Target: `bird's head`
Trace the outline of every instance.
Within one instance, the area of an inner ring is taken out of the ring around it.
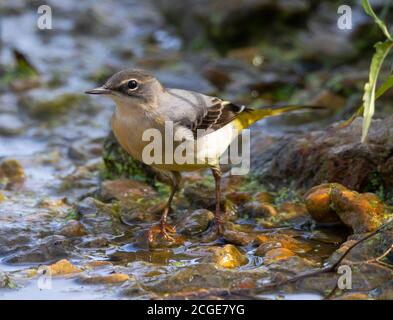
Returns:
[[[155,105],[157,95],[164,90],[164,89],[158,80],[153,76],[141,70],[127,69],[115,74],[108,79],[105,84],[100,87],[84,92],[88,94],[99,94],[106,95],[113,99],[118,104],[133,105],[137,104],[150,105]]]

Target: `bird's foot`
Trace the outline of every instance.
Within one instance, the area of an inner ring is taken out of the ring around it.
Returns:
[[[150,228],[148,232],[148,240],[150,244],[157,242],[157,237],[159,236],[164,240],[167,242],[176,242],[176,239],[172,236],[169,234],[175,234],[176,232],[176,228],[172,226],[165,222],[161,222],[157,225],[155,225]]]

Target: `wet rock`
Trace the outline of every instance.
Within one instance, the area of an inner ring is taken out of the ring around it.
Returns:
[[[296,253],[306,253],[312,249],[310,245],[302,241],[296,239],[288,235],[284,234],[276,234],[262,234],[256,237],[255,240],[256,244],[259,244],[255,254],[259,256],[264,256],[269,250],[277,248],[284,248]]]
[[[15,264],[32,263],[45,263],[68,257],[68,251],[70,248],[71,243],[62,236],[56,235],[54,236],[49,236],[45,238],[37,245],[33,246],[29,249],[25,250],[20,250],[16,253],[5,259],[7,263]]]
[[[373,263],[362,263],[350,264],[346,263],[351,269],[352,273],[352,287],[351,291],[355,293],[359,291],[363,293],[373,290],[373,292],[378,292],[379,288],[381,288],[389,281],[391,281],[393,273],[389,268]],[[325,273],[303,279],[297,282],[297,289],[308,291],[320,292],[325,295],[328,290],[332,290],[337,284],[339,274]]]
[[[160,217],[164,209],[165,202],[160,203],[156,204],[153,197],[152,202],[148,201],[142,203],[142,201],[138,203],[132,199],[127,200],[120,203],[121,207],[120,211],[121,213],[121,220],[125,223],[129,225],[137,224],[143,222],[155,223]]]
[[[282,246],[280,242],[275,242],[271,241],[273,242],[268,242],[260,244],[256,250],[255,253],[256,256],[260,256],[262,257],[266,255],[266,253],[274,249],[281,248]]]
[[[348,233],[348,229],[344,226],[341,228],[337,227],[333,228],[326,227],[326,228],[314,230],[307,234],[307,238],[311,240],[313,240],[326,244],[337,246],[343,243],[347,238],[349,234]]]
[[[267,271],[262,269],[253,272],[234,270],[223,268],[218,268],[212,264],[202,263],[201,264],[189,266],[184,268],[180,268],[178,271],[169,273],[166,277],[158,277],[158,279],[144,284],[144,289],[161,294],[177,292],[194,292],[200,290],[219,288],[227,289],[241,284],[245,277],[248,277],[255,281],[265,276]]]
[[[253,242],[255,238],[255,235],[251,233],[248,233],[237,230],[230,230],[232,229],[226,227],[224,230],[223,236],[224,240],[230,243],[237,245],[245,246]]]
[[[100,201],[91,197],[89,197],[76,204],[75,212],[80,216],[80,221],[83,225],[87,231],[88,235],[96,235],[100,236],[108,234],[117,234],[121,233],[123,229],[127,229],[126,225],[122,223],[121,218],[120,208],[118,204],[114,203],[107,204]]]
[[[339,218],[331,206],[331,192],[333,188],[346,188],[338,184],[324,184],[314,187],[307,192],[305,196],[305,201],[307,209],[310,214],[316,221],[325,222],[338,222]]]
[[[272,264],[277,262],[281,260],[285,260],[290,258],[291,257],[295,256],[295,255],[291,250],[284,248],[274,248],[276,249],[272,249],[266,252],[265,257],[264,263],[267,264]]]
[[[116,180],[107,180],[102,182],[101,187],[101,196],[105,202],[105,200],[110,200],[114,199],[121,200],[125,201],[130,199],[136,201],[139,199],[149,197],[156,195],[152,187],[143,182],[129,179],[118,179]]]
[[[87,237],[89,238],[84,237],[83,240],[79,245],[80,247],[89,248],[102,248],[106,247],[110,245],[110,240],[107,238],[103,236],[101,236],[96,237]]]
[[[235,192],[230,192],[225,194],[225,197],[236,205],[242,205],[251,200],[252,196],[249,192],[233,191]]]
[[[242,209],[242,213],[247,215],[253,218],[266,218],[273,217],[277,215],[277,211],[274,207],[273,205],[266,203],[254,201],[252,202],[248,202]]]
[[[214,256],[216,264],[224,268],[234,268],[247,264],[248,260],[246,256],[235,247],[234,245],[228,244],[223,247],[215,249]]]
[[[141,280],[145,280],[149,281],[150,280],[154,277],[162,275],[167,273],[169,267],[158,264],[144,261],[133,261],[135,262],[128,263],[126,267],[127,268],[129,268],[129,270],[133,270],[133,275],[138,281]]]
[[[336,274],[323,273],[318,275],[314,276],[307,277],[296,282],[296,289],[305,292],[314,292],[319,293],[324,296],[329,292],[334,289],[337,284],[338,279],[340,275]]]
[[[278,248],[268,251],[264,258],[264,263],[271,272],[274,272],[275,276],[285,275],[285,277],[291,277],[305,272],[309,272],[312,268],[313,269],[320,267],[320,263],[316,262],[312,260],[295,255],[289,249]]]
[[[390,247],[393,242],[393,229],[392,231],[393,224],[389,224],[380,232],[374,236],[367,240],[360,243],[353,248],[346,256],[342,264],[349,263],[357,263],[360,261],[368,261],[376,258],[386,252]],[[353,245],[367,234],[355,234],[348,237],[348,240],[341,244],[339,248],[329,257],[328,262],[330,263],[334,263]],[[384,261],[389,264],[393,263],[390,261],[388,256]]]
[[[353,229],[354,233],[360,233],[373,231],[379,227],[383,221],[385,210],[384,204],[376,195],[369,193],[361,194],[355,191],[350,190],[339,184],[325,184],[312,188],[306,195],[306,204],[309,212],[315,220],[325,222],[340,221],[347,226]]]
[[[375,194],[368,193],[360,194],[355,191],[334,189],[332,192],[332,203],[338,216],[343,223],[354,230],[355,233],[361,233],[374,231],[382,224],[384,216],[385,210],[384,204],[382,202]]]
[[[363,293],[347,293],[335,299],[338,300],[371,300],[371,299],[367,294]]]
[[[60,213],[64,213],[65,214],[70,210],[71,206],[67,203],[67,198],[57,199],[44,198],[39,201],[36,206],[39,208],[43,208],[47,209],[52,212],[60,214]]]
[[[177,229],[179,233],[190,236],[194,235],[199,234],[207,230],[210,224],[214,220],[214,215],[211,211],[204,209],[194,210],[191,214],[187,214],[177,225]]]
[[[186,185],[183,192],[185,197],[189,202],[192,206],[198,209],[202,208],[215,211],[215,201],[214,186],[207,186],[202,182],[197,182],[197,183]],[[223,204],[224,200],[220,203]]]
[[[306,223],[309,219],[309,215],[305,205],[301,203],[289,202],[283,202],[278,208],[277,222],[276,220],[277,225],[282,224],[282,225],[287,224],[297,225]]]
[[[127,274],[115,273],[107,275],[84,275],[79,278],[79,282],[86,284],[120,284],[125,282],[129,280],[130,278]]]
[[[98,200],[89,196],[76,204],[76,213],[81,215],[84,216],[93,216],[97,215],[100,209],[104,204]]]
[[[78,109],[83,111],[83,108],[87,106],[87,97],[81,94],[65,93],[59,93],[55,92],[49,96],[47,91],[44,92],[40,89],[26,95],[20,98],[20,105],[32,116],[36,118],[43,119],[48,119],[67,114],[72,110]]]
[[[304,204],[291,202],[286,202],[275,206],[268,204],[264,204],[265,207],[274,209],[275,215],[267,215],[257,218],[258,225],[259,224],[266,228],[274,228],[283,227],[291,225],[295,225],[300,226],[309,223],[311,219],[310,215],[308,213]]]
[[[22,183],[25,179],[25,173],[23,168],[19,161],[18,161],[14,159],[6,159],[0,162],[0,185],[2,184],[6,186],[10,186],[16,184]]]
[[[387,195],[393,188],[392,170],[385,170],[389,166],[393,144],[393,133],[391,129],[393,122],[393,116],[380,120],[373,120],[371,125],[367,143],[360,143],[362,124],[362,118],[356,119],[350,126],[341,129],[336,125],[322,131],[316,131],[301,135],[283,138],[279,141],[266,149],[263,154],[258,154],[258,157],[252,158],[252,167],[255,171],[257,177],[260,182],[269,181],[277,188],[290,185],[296,188],[309,188],[327,182],[337,182],[352,190],[377,192],[382,189]]]
[[[354,292],[359,291],[368,293],[370,297],[376,297],[383,292],[387,292],[386,284],[392,279],[392,271],[389,267],[390,263],[388,258],[381,261],[385,264],[379,264],[373,260],[380,256],[390,248],[393,242],[393,234],[391,225],[387,225],[384,230],[367,240],[363,241],[357,245],[349,252],[341,263],[341,265],[346,265],[350,267],[352,272],[352,289]],[[330,264],[337,262],[346,251],[359,240],[366,236],[364,235],[352,235],[349,240],[342,244],[339,249],[335,251],[327,261]],[[309,289],[317,285],[310,280],[303,283],[302,288]],[[318,286],[319,290],[323,292],[322,286]],[[343,296],[339,292],[338,297]],[[336,283],[333,282],[333,288]],[[330,281],[332,281],[330,275]]]
[[[91,261],[87,263],[84,267],[84,268],[91,269],[104,268],[113,267],[113,264],[111,262],[107,261],[98,260],[96,261]]]
[[[7,227],[4,223],[0,223],[1,228],[0,229],[0,255],[5,256],[13,253],[17,250],[25,250],[29,248],[28,245],[31,242],[32,238],[27,232],[26,228],[22,226],[16,227],[11,225]]]
[[[378,288],[371,292],[371,296],[374,298],[381,300],[392,300],[393,298],[393,280],[390,280],[385,283]]]
[[[63,259],[49,266],[50,271],[52,276],[60,276],[78,273],[82,271],[66,259]]]
[[[354,291],[359,290],[359,291],[368,290],[373,290],[385,284],[386,282],[391,280],[393,276],[393,272],[391,269],[381,265],[370,263],[362,263],[358,265],[351,265],[352,273],[352,286]]]
[[[103,147],[101,139],[79,139],[78,141],[72,144],[69,148],[68,153],[69,157],[75,160],[82,161],[86,161],[92,158],[101,156]]]
[[[93,161],[77,167],[68,175],[62,178],[62,181],[59,187],[59,191],[63,194],[66,192],[78,193],[79,194],[84,192],[90,194],[94,192],[97,188],[99,176],[98,168],[100,164],[97,159]]]
[[[25,128],[25,126],[23,122],[16,116],[11,114],[3,114],[1,115],[0,116],[0,135],[11,136],[17,135],[23,132]]]
[[[64,226],[63,225],[59,231],[59,234],[69,238],[76,237],[81,237],[87,234],[87,232],[85,228],[81,222],[74,220],[70,220],[72,221],[68,221]]]
[[[138,248],[138,250],[128,251],[116,251],[109,255],[110,261],[111,261],[117,264],[121,262],[123,264],[128,264],[132,266],[138,262],[146,262],[158,265],[164,266],[170,264],[171,259],[173,262],[174,252],[172,249],[166,248],[162,248],[158,250],[149,250],[148,246],[144,248]],[[133,243],[132,247],[137,248],[135,243]]]

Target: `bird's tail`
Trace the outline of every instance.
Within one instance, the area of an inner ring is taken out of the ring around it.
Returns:
[[[292,105],[274,106],[265,107],[260,109],[256,109],[246,108],[239,116],[234,119],[234,123],[236,127],[240,130],[247,128],[256,122],[264,118],[272,116],[276,116],[285,113],[298,110],[303,110],[307,109],[311,110],[320,109],[325,109],[324,107],[318,106],[293,105]]]

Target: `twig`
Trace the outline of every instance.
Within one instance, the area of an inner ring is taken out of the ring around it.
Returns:
[[[333,297],[333,296],[336,292],[338,289],[338,283],[336,283],[335,287],[331,290],[329,294],[323,298],[323,300],[327,300]]]
[[[381,255],[375,258],[367,260],[366,262],[368,263],[372,263],[375,262],[384,266],[390,268],[393,266],[382,261],[381,260],[389,254],[393,249],[393,243],[389,248],[388,250],[387,250]]]

